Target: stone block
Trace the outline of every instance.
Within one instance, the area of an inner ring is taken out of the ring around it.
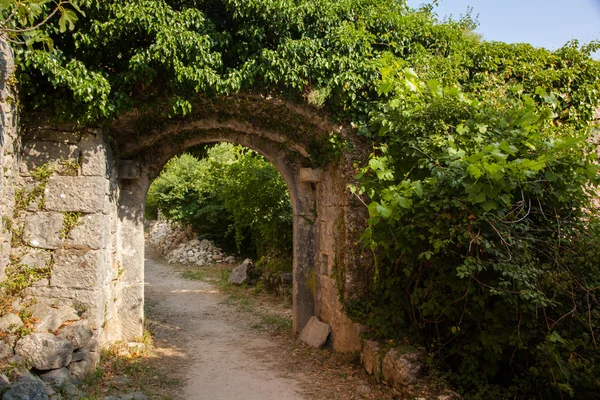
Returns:
[[[60,232],[63,228],[64,215],[56,212],[38,212],[36,213],[29,213],[25,218],[23,236],[24,241],[32,247],[47,249],[58,249],[62,244],[63,240],[60,236]]]
[[[58,249],[55,254],[55,260],[50,281],[50,286],[62,288],[93,289],[98,287],[103,283],[104,271],[107,268],[104,251],[100,250],[90,250],[90,251],[74,249]]]
[[[99,213],[97,214],[92,214],[84,215],[79,219],[78,224],[73,228],[64,242],[65,246],[72,248],[86,248],[95,250],[107,248],[110,232],[110,216]]]
[[[7,313],[7,314],[0,318],[0,332],[4,333],[9,332],[13,332],[17,329],[24,325],[19,316],[11,313]]]
[[[109,181],[103,177],[83,176],[73,177],[67,176],[51,177],[45,189],[45,208],[50,211],[95,213],[103,211],[105,201],[105,197],[108,193],[109,185]]]
[[[301,168],[300,171],[300,182],[312,183],[316,183],[321,182],[323,174],[323,171],[320,169],[305,168]]]
[[[43,303],[38,303],[28,308],[34,318],[38,320],[35,326],[35,330],[38,332],[54,332],[62,326],[66,321],[76,321],[80,319],[73,308],[67,306],[63,306],[56,308]]]
[[[26,265],[32,268],[37,269],[42,269],[46,268],[51,265],[52,259],[52,253],[46,250],[41,250],[30,248],[20,259],[20,264]]]
[[[50,333],[33,333],[19,340],[15,348],[15,353],[29,362],[35,368],[39,370],[49,370],[61,368],[67,366],[71,361],[73,350],[73,344],[67,339],[57,337]]]
[[[407,386],[414,384],[416,382],[422,367],[421,363],[419,361],[420,355],[415,352],[404,353],[398,349],[390,349],[382,360],[382,373],[386,382],[395,388],[401,391]]]
[[[79,311],[84,311],[81,317],[89,320],[93,330],[96,329],[102,324],[102,320],[104,309],[104,296],[100,288],[88,289],[81,289],[74,287],[69,288],[69,290],[65,290],[65,288],[48,286],[49,287],[32,287],[25,289],[24,294],[35,297],[39,303],[51,305],[58,304],[69,304]]]
[[[78,146],[72,144],[47,141],[28,142],[24,145],[22,153],[23,154],[22,163],[20,169],[21,175],[26,176],[30,175],[32,169],[42,166],[48,163],[52,163],[57,173],[68,173],[70,168],[66,167],[61,161],[77,161],[80,156],[80,152]]]
[[[328,324],[321,322],[318,318],[313,316],[310,319],[299,335],[299,339],[304,342],[313,347],[318,348],[324,346],[331,332],[331,328]]]
[[[322,320],[332,326],[332,346],[335,351],[340,352],[351,352],[360,351],[362,347],[360,336],[361,329],[360,325],[352,321],[345,313],[339,300],[337,287],[334,279],[322,275],[319,276],[321,300],[321,311],[320,316]]]
[[[143,335],[143,317],[144,295],[144,284],[136,284],[123,287],[121,302],[122,306],[119,311],[119,320],[121,327],[121,340],[135,339]]]
[[[82,175],[87,176],[98,176],[107,177],[109,169],[108,161],[107,144],[102,139],[94,137],[88,137],[81,140],[78,147],[81,149],[82,159],[82,165],[81,167]]]

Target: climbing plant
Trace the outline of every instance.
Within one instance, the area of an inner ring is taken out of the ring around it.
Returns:
[[[404,1],[376,0],[138,0],[78,1],[82,19],[62,25],[59,13],[45,20],[60,2],[0,2],[3,21],[10,17],[9,5],[44,4],[26,23],[37,28],[48,40],[17,44],[18,77],[27,117],[102,124],[132,110],[147,110],[168,100],[170,116],[191,114],[202,99],[242,92],[270,92],[321,108],[371,141],[374,151],[361,173],[355,192],[368,207],[370,216],[362,245],[374,253],[378,265],[370,295],[360,303],[347,305],[352,314],[366,324],[371,335],[388,338],[410,336],[424,346],[440,364],[452,371],[451,380],[468,398],[592,398],[598,390],[598,249],[596,206],[592,200],[597,181],[592,125],[600,94],[600,64],[590,56],[600,45],[572,42],[553,52],[523,44],[487,43],[472,32],[476,22],[468,14],[457,21],[439,21],[432,6],[409,10]],[[172,213],[188,213],[183,205]]]

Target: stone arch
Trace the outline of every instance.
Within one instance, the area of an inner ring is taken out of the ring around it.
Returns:
[[[214,142],[229,142],[242,145],[258,152],[274,165],[286,182],[293,207],[293,329],[298,333],[315,313],[316,277],[315,263],[319,250],[317,236],[319,225],[317,202],[317,186],[321,178],[321,171],[309,167],[312,163],[306,144],[328,136],[333,128],[322,120],[282,101],[252,96],[249,103],[255,114],[258,103],[259,112],[270,119],[274,109],[284,110],[288,119],[292,116],[311,128],[312,134],[305,142],[299,142],[278,127],[265,127],[236,116],[219,114],[171,121],[139,141],[123,141],[118,145],[122,150],[119,156],[120,202],[123,242],[131,244],[123,253],[128,258],[123,262],[130,269],[143,269],[143,234],[141,226],[144,199],[152,179],[158,175],[168,160],[194,146]],[[137,277],[136,285],[143,283],[143,272],[138,273],[132,272],[132,276]],[[131,321],[137,318],[123,317],[123,321]],[[135,296],[142,302],[143,292]],[[122,120],[114,128],[122,128]],[[143,284],[138,288],[143,291]]]
[[[293,324],[296,331],[301,330],[311,316],[316,316],[331,325],[333,348],[340,351],[360,350],[360,327],[348,318],[340,300],[360,297],[362,284],[368,283],[370,259],[363,257],[356,243],[364,227],[365,209],[348,192],[347,185],[357,173],[352,166],[353,160],[361,154],[349,151],[332,158],[327,145],[331,134],[345,135],[345,131],[320,115],[317,110],[306,109],[294,103],[266,96],[237,95],[213,100],[201,99],[193,114],[178,118],[168,117],[169,105],[164,104],[124,115],[109,126],[85,129],[77,126],[28,126],[14,158],[14,187],[27,189],[40,184],[31,175],[32,168],[53,165],[52,174],[44,184],[41,207],[24,209],[16,223],[23,227],[23,243],[34,254],[49,248],[55,260],[50,278],[28,289],[28,294],[50,304],[77,304],[84,308],[100,344],[139,337],[143,333],[144,279],[144,247],[143,210],[146,194],[151,181],[171,157],[201,143],[225,141],[241,144],[259,152],[275,165],[287,183],[294,209],[294,287]],[[81,214],[81,222],[66,241],[61,235],[66,214]]]

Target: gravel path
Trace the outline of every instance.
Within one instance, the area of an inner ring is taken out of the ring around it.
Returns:
[[[173,266],[165,263],[148,251],[145,265],[147,314],[151,322],[150,327],[163,350],[161,355],[165,363],[172,364],[173,373],[183,381],[183,387],[179,387],[172,397],[189,400],[239,400],[285,400],[308,399],[301,394],[300,383],[282,363],[277,346],[266,333],[261,333],[236,320],[236,313],[223,303],[224,297],[207,282],[184,280]]]

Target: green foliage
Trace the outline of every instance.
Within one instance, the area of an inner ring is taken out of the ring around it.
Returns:
[[[454,371],[452,381],[470,398],[560,398],[565,395],[591,399],[599,389],[600,358],[597,348],[600,318],[597,295],[600,284],[600,223],[594,198],[599,180],[596,151],[589,142],[590,122],[583,117],[589,104],[580,107],[564,101],[561,88],[537,86],[532,93],[523,92],[522,83],[506,84],[501,89],[510,92],[499,97],[483,85],[467,95],[459,86],[448,87],[435,80],[424,81],[402,63],[394,60],[382,69],[380,92],[391,97],[372,117],[386,143],[375,150],[360,176],[362,186],[352,190],[369,195],[369,226],[363,236],[364,244],[372,249],[379,260],[370,303],[355,304],[355,313],[365,315],[374,335],[391,336],[410,330]],[[582,91],[595,94],[591,104],[598,104],[598,82],[591,80],[581,82]]]
[[[59,237],[63,239],[68,238],[73,229],[77,226],[81,225],[83,221],[79,221],[82,215],[80,212],[68,212],[64,214],[63,225],[59,233]]]
[[[37,281],[50,277],[52,266],[51,264],[43,268],[36,268],[17,262],[13,262],[6,268],[6,277],[0,284],[0,295],[11,298],[17,295]]]
[[[195,230],[229,248],[250,256],[274,255],[284,258],[291,253],[292,215],[291,204],[286,184],[276,169],[260,155],[243,147],[223,143],[208,149],[206,157],[200,160],[189,154],[184,154],[169,161],[160,176],[152,183],[147,196],[147,204],[160,210],[168,219],[194,225]]]

